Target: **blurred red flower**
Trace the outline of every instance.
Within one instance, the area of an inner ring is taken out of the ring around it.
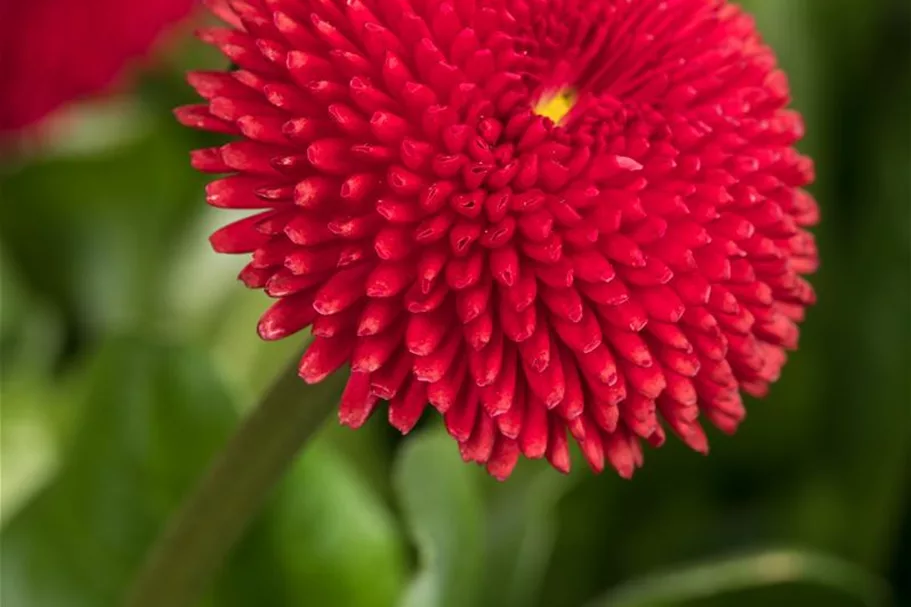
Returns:
[[[206,102],[176,110],[183,124],[236,137],[230,144],[194,152],[192,163],[199,171],[231,174],[208,185],[208,202],[216,207],[259,211],[212,234],[212,245],[220,252],[253,255],[240,279],[277,299],[258,324],[263,339],[280,339],[311,325],[314,337],[299,366],[304,381],[317,382],[347,363],[352,371],[340,405],[341,422],[357,428],[385,399],[390,422],[404,433],[412,429],[429,403],[441,413],[465,460],[480,462],[498,479],[509,475],[520,453],[569,470],[568,432],[597,472],[608,462],[626,478],[642,463],[641,439],[660,446],[668,427],[698,452],[708,449],[700,418],[732,433],[744,416],[741,391],[760,396],[777,379],[814,292],[803,277],[818,265],[814,239],[805,229],[818,221],[817,205],[803,188],[813,180],[813,163],[792,148],[804,133],[801,117],[788,109],[788,83],[747,15],[723,0],[347,0],[237,0],[222,14],[234,27],[202,30],[201,39],[218,47],[240,68],[233,72],[193,72],[189,80]]]
[[[194,4],[194,0],[165,0],[143,1],[117,0],[0,0],[0,136],[19,131],[38,122],[52,112],[68,102],[81,99],[109,88],[115,83],[130,61],[144,56],[165,28],[187,15]]]

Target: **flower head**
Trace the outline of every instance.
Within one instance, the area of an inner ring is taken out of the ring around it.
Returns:
[[[656,447],[664,442],[666,426],[698,452],[708,450],[701,419],[732,433],[745,415],[740,391],[761,396],[778,376],[814,292],[803,277],[817,266],[813,237],[804,229],[817,221],[817,205],[802,188],[813,180],[812,163],[792,148],[804,131],[799,114],[787,110],[788,84],[748,16],[724,0],[234,0],[223,14],[235,26],[200,32],[240,68],[230,73],[191,73],[190,82],[207,102],[176,111],[183,124],[236,136],[230,144],[194,152],[192,162],[199,171],[230,174],[208,185],[208,202],[217,207],[259,211],[214,233],[210,241],[219,252],[252,255],[239,278],[277,299],[258,324],[263,339],[279,339],[311,325],[314,337],[299,366],[303,380],[316,383],[346,363],[352,370],[339,407],[342,422],[356,428],[385,400],[391,424],[409,432],[429,404],[441,413],[465,460],[483,463],[496,478],[508,477],[520,454],[569,470],[568,436],[574,437],[594,471],[608,463],[626,478],[642,463],[641,438]]]
[[[193,0],[162,0],[138,2],[119,0],[0,0],[0,137],[11,134],[34,124],[67,102],[100,92],[114,84],[129,61],[144,55],[166,27],[186,16],[194,4]]]

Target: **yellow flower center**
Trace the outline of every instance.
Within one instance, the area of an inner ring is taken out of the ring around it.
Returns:
[[[553,95],[544,97],[534,106],[533,110],[535,114],[551,119],[555,124],[559,124],[572,108],[577,100],[577,92],[571,88],[567,87],[559,90]]]

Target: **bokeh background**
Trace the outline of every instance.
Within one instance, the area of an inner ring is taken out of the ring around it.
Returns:
[[[749,403],[748,419],[734,439],[713,433],[711,457],[703,458],[674,441],[647,456],[647,464],[630,483],[608,473],[596,478],[580,464],[568,478],[524,461],[508,484],[497,484],[477,468],[461,465],[456,448],[431,421],[404,441],[377,416],[357,434],[328,422],[273,495],[213,584],[205,605],[466,607],[721,605],[911,605],[911,316],[909,250],[911,239],[911,10],[906,0],[751,0],[746,3],[792,79],[794,105],[805,114],[808,134],[801,147],[817,161],[816,194],[825,215],[816,233],[824,265],[813,281],[820,297],[803,329],[801,346],[767,400]],[[212,254],[205,238],[229,216],[204,205],[203,179],[188,167],[187,151],[215,141],[176,125],[169,110],[194,99],[181,71],[222,64],[188,36],[177,35],[153,68],[134,75],[134,89],[62,112],[34,145],[0,163],[0,271],[2,275],[0,454],[2,489],[2,603],[4,607],[94,607],[114,604],[156,533],[256,398],[302,343],[260,344],[254,329],[266,296],[244,290],[234,278],[243,260]]]

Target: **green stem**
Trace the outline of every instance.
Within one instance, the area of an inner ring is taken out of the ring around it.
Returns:
[[[186,607],[195,604],[229,551],[263,503],[270,490],[283,475],[310,436],[319,428],[335,404],[342,377],[339,373],[316,386],[308,386],[299,378],[295,364],[279,377],[217,458],[209,472],[170,522],[156,543],[139,573],[124,605],[128,607]]]

